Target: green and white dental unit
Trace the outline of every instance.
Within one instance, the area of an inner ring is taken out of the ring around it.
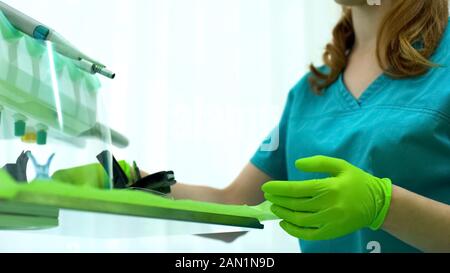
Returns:
[[[129,143],[126,137],[108,127],[100,107],[101,84],[97,75],[102,75],[112,79],[116,76],[102,64],[82,53],[53,30],[0,1],[0,164],[5,166],[0,171],[0,230],[45,228],[58,226],[60,209],[142,217],[251,228],[263,228],[261,221],[276,219],[267,203],[257,207],[221,205],[184,200],[178,201],[141,191],[121,190],[111,186],[114,175],[110,165],[112,158],[104,160],[104,169],[99,165],[87,165],[95,162],[98,154],[113,145],[120,148],[127,147]],[[60,170],[73,168],[76,173],[72,182],[63,181],[65,176],[54,175]],[[93,174],[106,179],[96,187],[88,184],[88,180],[95,178]],[[29,173],[34,165],[35,173]]]

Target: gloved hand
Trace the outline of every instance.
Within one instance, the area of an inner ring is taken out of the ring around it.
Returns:
[[[109,185],[109,178],[105,170],[102,165],[97,163],[93,164],[67,169],[59,170],[53,174],[52,179],[65,183],[74,185],[83,186],[90,186],[95,188],[104,189]],[[120,161],[119,164],[126,174],[129,181],[133,181],[134,177],[133,171],[131,166],[125,161]]]
[[[392,184],[390,180],[377,178],[355,167],[343,160],[320,156],[309,158],[301,159],[296,162],[296,166],[300,171],[309,172],[328,173],[331,177],[326,179],[294,182],[270,182],[262,186],[266,199],[273,203],[272,212],[283,220],[280,225],[286,232],[295,237],[305,240],[330,240],[345,236],[364,228],[370,228],[376,230],[381,228],[389,211],[392,193]]]

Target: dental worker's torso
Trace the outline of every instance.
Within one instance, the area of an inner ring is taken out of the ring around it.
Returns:
[[[443,66],[432,69],[423,76],[404,79],[393,79],[381,74],[357,99],[347,88],[342,73],[339,79],[325,90],[322,96],[314,94],[308,82],[308,75],[299,82],[290,93],[286,109],[280,124],[280,148],[275,151],[257,151],[251,162],[275,180],[299,181],[320,178],[325,176],[298,172],[294,164],[297,159],[318,155],[342,158],[376,176],[390,178],[396,185],[434,200],[450,204],[450,94],[450,31],[448,28],[439,46],[431,60]],[[376,232],[366,229],[336,240],[316,242],[301,242],[302,250],[306,252],[414,252],[419,251],[383,231]]]

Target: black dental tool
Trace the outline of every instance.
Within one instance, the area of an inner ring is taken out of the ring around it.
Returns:
[[[112,180],[113,180],[115,190],[116,189],[123,189],[140,190],[157,194],[162,195],[166,195],[171,193],[171,187],[177,183],[175,179],[175,175],[173,171],[166,171],[160,172],[141,178],[141,172],[134,161],[133,166],[138,181],[130,181],[123,170],[118,162],[112,154],[108,151],[104,151],[96,157],[108,173],[111,165],[110,160],[112,160],[113,176]]]
[[[129,182],[127,177],[125,173],[120,166],[120,165],[114,157],[109,151],[105,151],[100,154],[97,157],[100,163],[109,175],[110,166],[112,166],[113,176],[112,178],[113,182],[113,187],[116,189],[126,189]],[[112,162],[109,161],[112,159]]]
[[[8,164],[3,167],[4,170],[8,172],[8,174],[18,182],[26,182],[28,181],[27,176],[27,167],[29,159],[29,158],[26,153],[27,152],[22,152],[15,163],[11,164]]]
[[[162,172],[156,173],[143,178],[139,180],[134,184],[130,186],[130,188],[143,189],[151,190],[165,194],[171,194],[171,186],[176,184],[175,176],[173,171],[164,171]]]

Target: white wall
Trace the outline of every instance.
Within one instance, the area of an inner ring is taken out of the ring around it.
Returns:
[[[125,150],[115,151],[118,157],[135,160],[148,172],[173,169],[179,181],[223,187],[231,181],[248,161],[263,139],[279,120],[288,91],[307,70],[307,65],[313,61],[318,64],[325,44],[331,38],[331,29],[339,16],[339,8],[332,0],[52,0],[3,0],[57,30],[89,55],[102,61],[117,73],[117,80],[103,80],[102,96],[109,111],[111,127],[127,134],[131,141],[131,146]]]
[[[307,66],[311,61],[320,62],[322,49],[330,37],[330,30],[340,10],[331,0],[88,0],[4,0],[10,4],[57,30],[88,54],[104,62],[118,74],[115,81],[103,80],[105,103],[109,111],[111,126],[126,133],[133,143],[128,149],[116,152],[121,157],[137,160],[144,170],[155,171],[166,169],[174,169],[179,180],[222,187],[227,185],[247,162],[262,140],[279,119],[288,91],[307,70]]]

